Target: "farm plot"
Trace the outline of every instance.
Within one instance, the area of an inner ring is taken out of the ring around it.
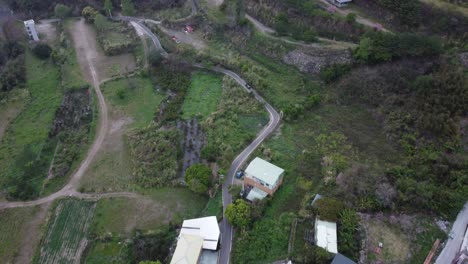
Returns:
[[[88,242],[87,236],[94,214],[96,203],[87,201],[72,199],[67,199],[59,202],[57,206],[44,236],[41,242],[40,250],[34,259],[34,263],[80,263],[80,257]]]

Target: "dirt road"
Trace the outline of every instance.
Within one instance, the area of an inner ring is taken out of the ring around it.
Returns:
[[[99,78],[93,61],[97,56],[96,39],[91,39],[89,29],[85,24],[84,19],[80,19],[82,20],[74,22],[72,35],[79,63],[88,80],[92,85],[97,96],[100,116],[98,128],[95,139],[85,158],[77,169],[72,175],[68,184],[59,191],[48,196],[34,201],[18,202],[6,202],[0,203],[0,209],[7,208],[33,206],[48,203],[60,197],[67,196],[72,196],[77,194],[76,189],[80,180],[94,158],[103,143],[108,127],[108,110],[103,96],[99,87]]]

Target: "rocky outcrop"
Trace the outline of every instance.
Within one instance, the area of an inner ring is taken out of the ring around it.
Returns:
[[[352,62],[352,58],[351,53],[347,50],[325,50],[315,49],[311,50],[303,49],[298,49],[292,51],[288,53],[283,57],[283,61],[287,64],[296,66],[300,71],[305,73],[316,74],[320,73],[321,69],[327,66],[335,64],[347,64]]]

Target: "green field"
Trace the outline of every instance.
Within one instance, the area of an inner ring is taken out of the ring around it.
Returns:
[[[192,76],[192,80],[182,107],[182,118],[186,119],[190,119],[196,116],[204,118],[216,110],[221,96],[221,79],[218,75],[200,72],[195,72]]]
[[[41,242],[40,249],[35,256],[34,263],[76,263],[76,261],[81,255],[87,242],[88,231],[90,229],[96,206],[95,202],[86,201],[74,199],[66,199],[58,202]]]
[[[91,247],[90,251],[88,251],[86,258],[85,263],[90,264],[112,263],[115,264],[121,263],[124,264],[129,263],[128,254],[128,246],[125,242],[111,241],[110,242],[94,241]]]
[[[215,197],[212,198],[208,200],[208,202],[202,212],[203,216],[216,216],[218,220],[221,220],[223,212],[222,196],[222,192],[220,191],[219,190]]]
[[[104,95],[108,106],[111,119],[115,124],[110,126],[113,133],[107,137],[102,149],[81,181],[81,187],[83,191],[90,192],[113,191],[135,191],[137,187],[133,179],[130,161],[131,157],[129,152],[126,133],[133,128],[142,128],[147,126],[151,121],[159,105],[166,96],[162,93],[155,91],[153,84],[148,78],[138,77],[132,77],[127,79],[121,79],[108,82],[101,86]]]
[[[63,91],[60,85],[59,68],[50,62],[45,62],[38,59],[28,52],[26,54],[26,72],[27,80],[26,87],[30,93],[30,99],[26,106],[24,111],[10,124],[0,144],[0,167],[4,168],[0,171],[0,182],[4,183],[9,176],[20,174],[24,165],[31,160],[25,160],[18,162],[15,161],[27,147],[33,155],[40,156],[48,137],[48,133],[53,120],[55,112],[60,104],[63,95]],[[38,175],[38,179],[40,183],[44,175]]]
[[[2,263],[13,263],[14,259],[18,252],[20,248],[21,239],[22,240],[26,234],[26,226],[35,216],[39,209],[40,208],[34,207],[27,207],[23,208],[19,208],[0,210],[0,223],[2,223],[0,226],[0,258],[2,261]]]
[[[180,223],[183,219],[192,218],[199,216],[207,201],[205,197],[196,195],[186,188],[162,188],[160,189],[146,190],[144,198],[131,199],[125,198],[119,198],[103,199],[99,201],[96,210],[96,216],[93,223],[93,232],[98,236],[102,236],[108,233],[115,235],[119,235],[130,236],[135,229],[146,230],[154,230],[170,222],[175,223]]]
[[[105,83],[101,88],[108,104],[112,108],[111,111],[115,114],[120,115],[124,115],[132,119],[131,127],[135,127],[139,128],[147,126],[153,118],[161,102],[166,96],[164,93],[156,91],[155,87],[149,78],[148,78],[138,76],[136,77],[125,78]]]

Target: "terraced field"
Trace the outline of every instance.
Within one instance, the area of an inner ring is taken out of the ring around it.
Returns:
[[[59,202],[56,207],[45,234],[41,242],[40,250],[34,259],[34,263],[61,264],[76,263],[80,263],[80,257],[88,242],[87,237],[94,214],[96,206],[95,202],[86,201],[74,199],[66,199]]]

